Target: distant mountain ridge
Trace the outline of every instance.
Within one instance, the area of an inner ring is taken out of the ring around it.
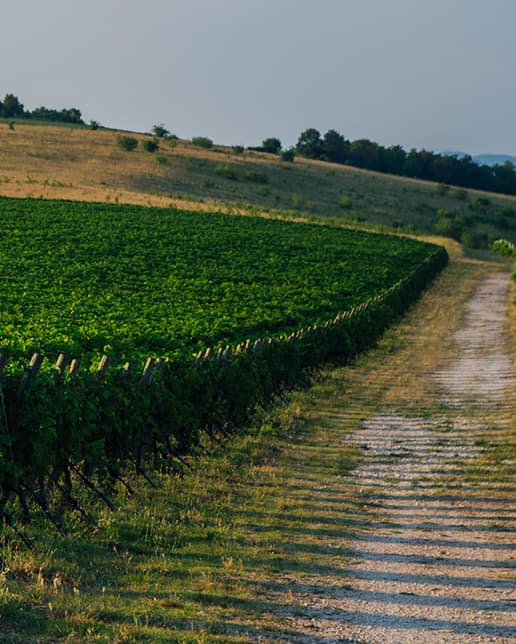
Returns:
[[[502,164],[508,161],[516,166],[516,156],[501,154],[480,154],[473,157],[474,161],[481,164],[489,165]]]
[[[485,165],[492,166],[498,164],[502,164],[508,161],[516,166],[516,156],[504,154],[499,154],[481,153],[483,154],[471,155],[474,162],[480,165]],[[466,153],[460,151],[447,150],[439,152],[440,154],[450,156],[455,156],[459,158],[466,156]]]

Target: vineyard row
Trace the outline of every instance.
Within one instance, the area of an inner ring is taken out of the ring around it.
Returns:
[[[311,369],[332,361],[348,361],[375,343],[387,327],[415,301],[425,287],[445,266],[448,258],[445,249],[439,248],[425,259],[420,266],[384,292],[320,325],[309,326],[287,336],[274,337],[202,352],[193,360],[171,361],[149,358],[142,372],[128,364],[115,369],[106,355],[102,358],[97,373],[81,373],[79,359],[70,361],[63,355],[59,356],[54,374],[37,373],[44,357],[36,353],[22,377],[4,371],[0,377],[0,511],[11,526],[17,513],[28,519],[31,505],[36,505],[58,526],[59,520],[49,501],[54,500],[59,508],[70,507],[89,517],[74,495],[74,486],[80,483],[95,491],[107,504],[111,503],[101,488],[106,481],[122,480],[129,466],[145,476],[148,467],[179,463],[198,446],[203,431],[215,437],[245,424],[253,410],[305,381]],[[0,370],[4,368],[7,358],[2,356]]]

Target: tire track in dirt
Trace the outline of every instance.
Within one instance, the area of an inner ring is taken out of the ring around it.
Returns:
[[[378,521],[368,522],[362,534],[351,546],[354,555],[341,581],[311,578],[307,584],[276,584],[276,602],[281,591],[295,594],[290,604],[274,611],[297,635],[292,641],[388,643],[417,642],[516,642],[516,628],[514,570],[515,488],[505,484],[501,489],[489,479],[473,484],[463,481],[457,467],[481,455],[486,441],[510,429],[512,399],[516,381],[509,353],[506,306],[509,275],[503,272],[494,272],[485,276],[472,299],[467,303],[462,328],[454,334],[455,348],[441,367],[429,373],[421,372],[426,392],[421,406],[425,415],[414,414],[414,407],[386,406],[362,422],[349,439],[363,448],[364,460],[354,475],[372,503],[378,505]],[[417,352],[419,340],[415,336],[413,350]]]

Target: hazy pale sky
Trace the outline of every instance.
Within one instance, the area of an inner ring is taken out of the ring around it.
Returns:
[[[0,15],[0,99],[8,92],[16,93],[29,110],[39,106],[80,108],[85,118],[98,120],[104,125],[142,131],[162,122],[179,137],[208,136],[218,143],[252,145],[269,136],[278,136],[286,146],[295,143],[300,132],[312,126],[323,132],[333,127],[350,139],[366,137],[385,145],[400,144],[407,148],[450,149],[471,153],[490,152],[516,154],[516,0],[18,0],[2,3]]]

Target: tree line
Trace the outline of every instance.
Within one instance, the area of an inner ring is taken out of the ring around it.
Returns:
[[[424,149],[420,150],[412,149],[407,153],[400,145],[385,147],[368,139],[347,140],[344,136],[334,129],[329,129],[323,137],[316,128],[309,128],[300,134],[296,147],[297,154],[305,157],[354,166],[371,170],[464,187],[508,194],[516,194],[516,168],[510,161],[490,166],[477,164],[470,155],[458,156],[435,153]]]
[[[0,117],[5,118],[16,118],[33,119],[78,124],[84,124],[81,112],[78,108],[53,109],[42,106],[31,111],[25,110],[23,103],[21,103],[18,97],[8,92],[0,103]]]
[[[408,152],[399,145],[386,147],[365,138],[350,141],[335,129],[328,130],[323,136],[316,128],[310,128],[301,133],[295,147],[283,151],[281,141],[274,137],[264,140],[262,146],[248,148],[280,155],[287,161],[293,161],[296,154],[309,158],[349,165],[370,170],[455,185],[463,187],[508,194],[516,194],[516,167],[509,161],[491,166],[476,163],[470,155],[458,156],[435,153],[424,149],[420,150],[413,148]],[[53,109],[42,106],[31,111],[25,110],[24,106],[14,94],[8,93],[0,103],[0,118],[22,118],[78,124],[84,124],[81,112],[78,108]]]

